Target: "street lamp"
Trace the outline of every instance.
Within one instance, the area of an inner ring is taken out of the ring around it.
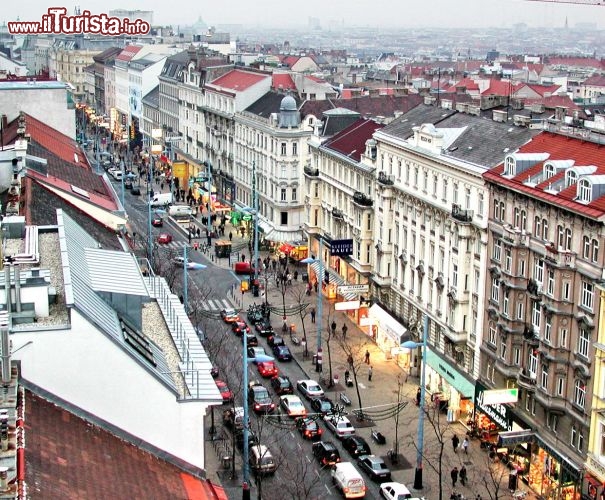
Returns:
[[[317,261],[319,263],[317,281],[318,279],[317,313],[318,319],[316,323],[317,325],[317,345],[316,368],[317,373],[322,371],[322,347],[321,336],[322,318],[323,296],[321,282],[324,273],[322,257],[323,238],[319,237],[319,260],[311,256],[301,260],[301,263],[306,264],[313,264]],[[306,274],[310,276],[310,272]]]
[[[424,314],[423,323],[423,329],[422,342],[418,343],[413,341],[406,341],[401,344],[401,347],[409,349],[422,348],[422,356],[421,379],[420,383],[421,391],[419,406],[419,412],[417,438],[418,442],[417,447],[417,460],[413,487],[417,490],[423,489],[423,466],[422,462],[423,458],[424,432],[424,413],[425,395],[426,357],[428,337],[428,316]]]

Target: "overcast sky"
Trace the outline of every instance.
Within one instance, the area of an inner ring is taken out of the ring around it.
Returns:
[[[605,7],[538,2],[522,0],[438,0],[415,2],[403,0],[311,0],[292,2],[285,0],[225,0],[221,1],[179,0],[106,0],[102,2],[49,2],[45,0],[3,1],[0,20],[5,21],[15,20],[17,16],[24,21],[38,21],[49,7],[65,7],[72,12],[75,5],[79,5],[81,10],[88,9],[94,14],[99,14],[115,8],[154,10],[154,24],[190,24],[200,16],[207,24],[236,23],[249,25],[284,26],[305,26],[310,16],[319,18],[323,28],[328,28],[333,21],[347,25],[434,27],[488,27],[500,25],[509,26],[515,23],[524,22],[531,26],[563,26],[567,17],[570,28],[579,22],[596,22],[600,28],[605,28]]]

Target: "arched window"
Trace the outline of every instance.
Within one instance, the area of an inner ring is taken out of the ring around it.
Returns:
[[[556,174],[556,168],[551,163],[547,163],[544,170],[545,178],[544,180],[548,179],[552,177]]]
[[[578,190],[577,195],[579,201],[587,203],[591,201],[591,196],[592,192],[591,185],[589,181],[585,179],[581,179],[578,185]]]
[[[504,175],[508,175],[515,176],[516,166],[515,160],[513,156],[508,156],[505,161],[505,164]]]
[[[583,246],[582,244],[583,250],[583,255],[584,259],[588,259],[590,258],[591,244],[590,238],[584,234],[583,239]]]
[[[599,247],[599,243],[597,239],[593,239],[592,242],[592,262],[597,262],[598,260]]]
[[[539,216],[535,216],[534,221],[534,236],[541,239],[542,235],[541,219]]]
[[[566,172],[565,181],[565,187],[569,187],[577,182],[577,174],[575,171],[571,170],[567,170]]]

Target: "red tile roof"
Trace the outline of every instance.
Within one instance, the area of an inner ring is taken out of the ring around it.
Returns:
[[[531,89],[535,92],[542,96],[545,96],[545,94],[553,94],[557,92],[561,87],[560,85],[548,85],[530,84],[524,83],[519,88],[525,86]]]
[[[284,64],[291,68],[294,65],[299,61],[300,57],[296,56],[286,56],[280,61]]]
[[[464,78],[446,89],[446,92],[455,92],[458,87],[465,87],[467,91],[479,90],[479,86],[476,82],[469,78]]]
[[[311,75],[307,75],[306,78],[317,83],[325,83],[325,80],[322,78]]]
[[[532,104],[543,104],[546,109],[554,109],[558,106],[566,107],[570,110],[581,110],[582,108],[575,103],[573,101],[569,96],[557,95],[550,95],[552,96],[538,98],[538,99],[525,99],[525,105],[528,106]]]
[[[278,90],[276,89],[291,90],[295,90],[296,88],[295,84],[290,74],[286,73],[272,73],[272,88]]]
[[[366,141],[371,138],[375,131],[384,126],[371,120],[360,119],[334,136],[323,144],[325,148],[333,150],[359,162],[361,154],[366,150]]]
[[[501,96],[505,96],[512,95],[517,88],[517,84],[511,82],[507,80],[490,79],[490,86],[480,94],[484,96],[492,95]]]
[[[105,498],[117,500],[138,499],[160,500],[169,499],[196,500],[214,500],[227,498],[222,489],[186,473],[172,464],[156,457],[30,392],[26,391],[25,419],[27,440],[25,453],[26,461],[26,482],[31,485],[37,498],[59,498],[66,500]]]
[[[591,86],[601,86],[605,87],[605,76],[601,75],[595,75],[588,78],[584,81],[582,85]]]
[[[243,91],[263,80],[269,77],[270,75],[234,69],[216,79],[211,82],[211,85],[225,89],[236,91]]]
[[[129,45],[123,49],[117,56],[116,59],[122,61],[130,61],[142,48],[142,46]]]
[[[504,169],[503,163],[483,174],[485,180],[528,195],[554,205],[560,206],[587,217],[598,218],[605,215],[605,195],[587,204],[574,201],[578,189],[575,184],[555,194],[543,191],[562,177],[561,173],[541,183],[534,187],[523,184],[530,177],[536,176],[543,171],[544,162],[540,162],[513,178],[506,178],[502,176]],[[551,156],[545,161],[560,160],[574,160],[574,167],[594,165],[598,169],[591,175],[605,175],[605,146],[575,138],[547,132],[542,132],[536,136],[528,143],[520,148],[516,153],[547,153]]]
[[[574,57],[552,57],[548,56],[548,64],[553,65],[561,65],[581,67],[602,68],[605,61],[594,58]]]

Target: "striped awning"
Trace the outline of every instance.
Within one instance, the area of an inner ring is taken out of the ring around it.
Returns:
[[[330,283],[334,283],[338,286],[347,284],[345,280],[341,276],[330,269],[326,268],[325,264],[322,264],[323,272],[328,272],[330,277]],[[323,280],[323,276],[320,276],[319,262],[314,262],[311,267],[319,278],[321,280]],[[356,299],[359,295],[355,293],[349,293],[342,296],[347,301]]]

